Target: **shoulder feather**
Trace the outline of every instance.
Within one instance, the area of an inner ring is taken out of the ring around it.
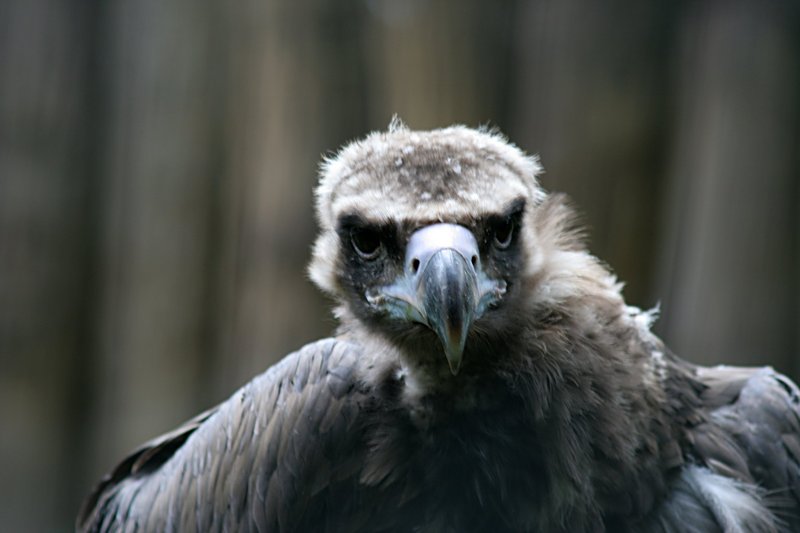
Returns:
[[[358,348],[340,340],[328,339],[311,344],[288,356],[239,390],[228,400],[174,430],[140,447],[104,478],[85,503],[77,524],[78,531],[104,531],[132,522],[147,530],[237,530],[253,522],[261,529],[276,530],[303,518],[310,497],[326,488],[333,480],[356,476],[359,432],[353,427],[358,418]]]

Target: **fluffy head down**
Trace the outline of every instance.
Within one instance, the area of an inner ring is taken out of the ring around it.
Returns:
[[[525,154],[498,133],[458,126],[428,131],[410,131],[404,125],[393,123],[388,132],[375,132],[342,148],[338,154],[324,162],[316,195],[317,213],[321,231],[314,248],[313,257],[309,270],[312,280],[326,292],[336,294],[335,267],[338,244],[336,225],[340,215],[355,211],[376,223],[392,220],[411,220],[420,224],[464,219],[501,210],[517,197],[526,197],[531,209],[546,197],[535,177],[541,171],[537,159]]]

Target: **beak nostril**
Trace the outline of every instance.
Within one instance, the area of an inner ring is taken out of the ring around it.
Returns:
[[[477,255],[472,255],[471,260],[472,266],[477,269],[478,259]]]
[[[420,261],[418,258],[414,258],[411,263],[412,274],[416,274],[418,272],[420,265]]]

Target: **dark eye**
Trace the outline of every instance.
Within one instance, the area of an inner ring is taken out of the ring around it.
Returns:
[[[515,222],[511,219],[506,219],[494,225],[494,245],[500,249],[505,249],[509,247],[512,241],[515,227]]]
[[[352,229],[350,236],[353,247],[360,257],[370,260],[376,258],[379,254],[381,250],[382,244],[379,233],[376,229],[369,228]]]

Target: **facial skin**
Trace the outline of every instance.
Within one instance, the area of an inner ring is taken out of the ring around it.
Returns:
[[[340,218],[338,232],[346,257],[347,284],[361,302],[360,311],[380,326],[395,330],[412,329],[421,324],[436,334],[451,373],[457,375],[461,367],[464,351],[473,325],[501,305],[509,286],[518,276],[515,258],[519,253],[519,235],[526,202],[521,198],[513,201],[501,212],[486,214],[471,221],[436,222],[412,228],[404,228],[402,221],[373,223],[353,212]]]

